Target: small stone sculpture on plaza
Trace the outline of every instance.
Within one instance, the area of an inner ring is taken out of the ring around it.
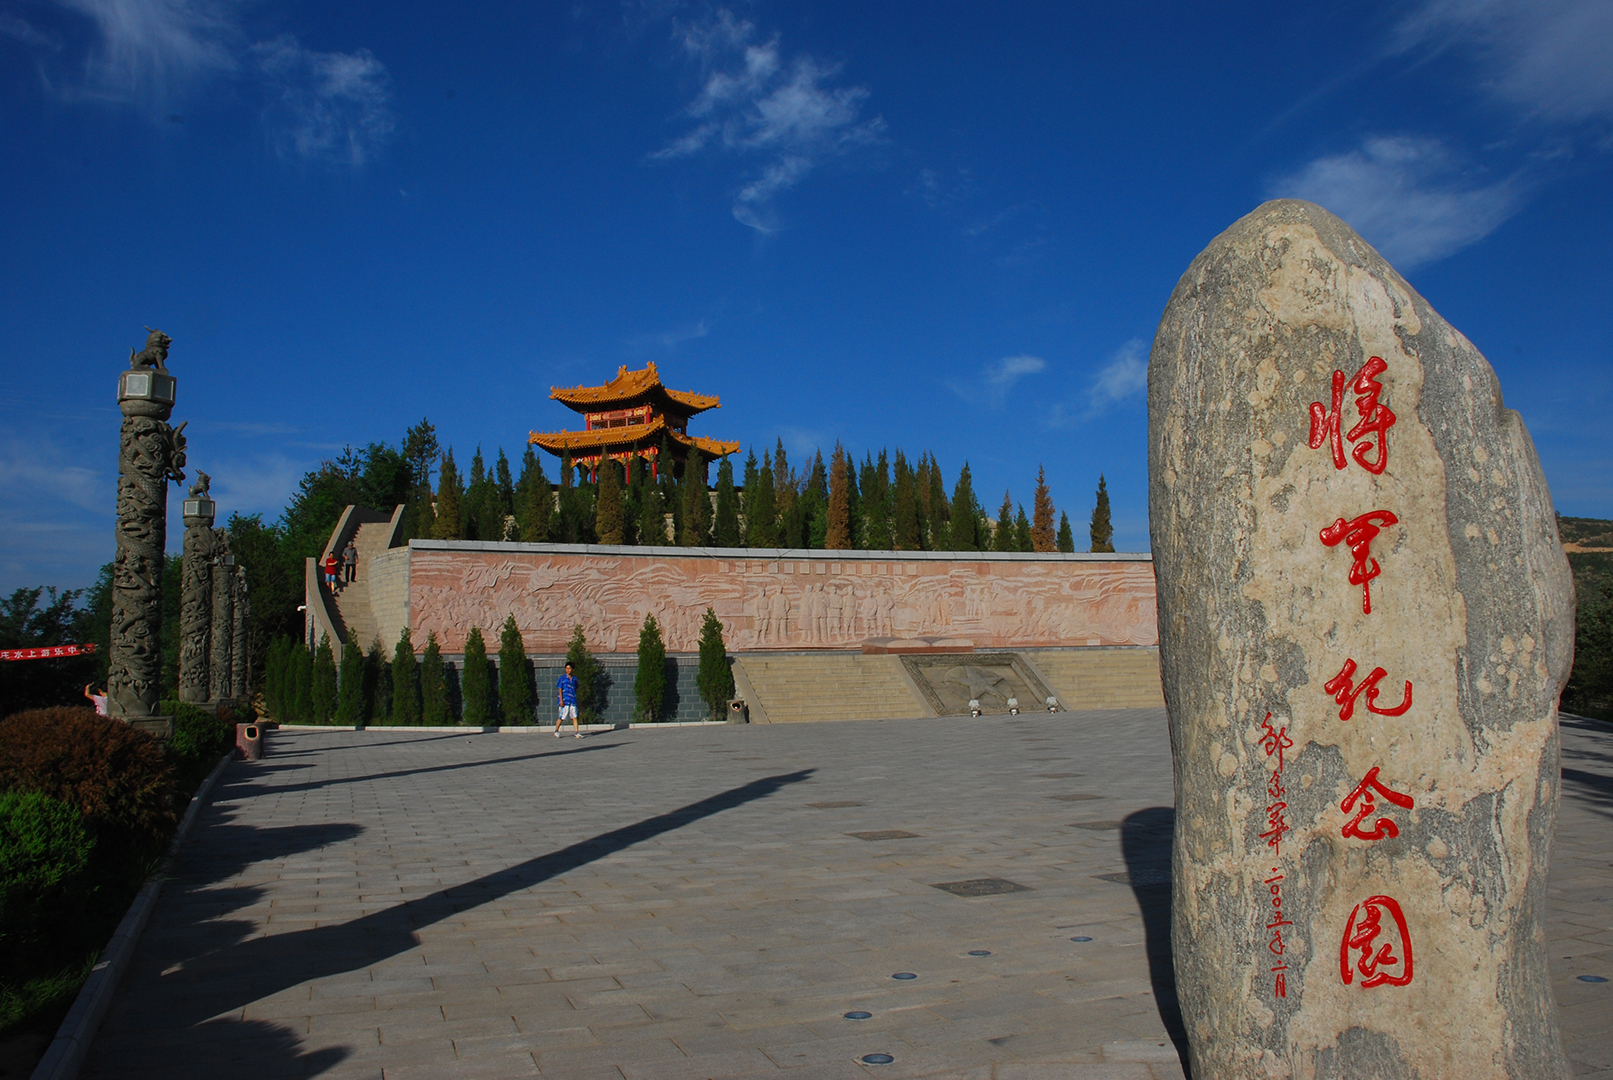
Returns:
[[[119,406],[123,416],[120,441],[107,710],[113,716],[136,720],[154,716],[160,699],[162,586],[166,539],[167,482],[184,480],[185,448],[182,423],[177,429],[166,424],[175,402],[176,381],[164,366],[171,338],[151,328],[144,351],[131,353],[130,369],[119,376]]]
[[[1158,592],[1160,655],[1175,769],[1172,938],[1178,992],[1196,1080],[1567,1077],[1545,953],[1545,889],[1561,784],[1557,704],[1573,650],[1573,589],[1548,490],[1529,436],[1484,357],[1349,226],[1314,204],[1280,200],[1260,207],[1213,241],[1180,278],[1154,340],[1149,370],[1150,517]]]

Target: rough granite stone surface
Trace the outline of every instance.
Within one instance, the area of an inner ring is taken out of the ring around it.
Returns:
[[[1566,1077],[1544,949],[1545,885],[1560,792],[1557,698],[1572,661],[1573,586],[1532,442],[1483,356],[1340,219],[1307,202],[1265,203],[1214,240],[1181,277],[1160,323],[1149,365],[1150,504],[1164,691],[1169,712],[1175,777],[1173,945],[1180,998],[1196,1080],[1239,1078]]]

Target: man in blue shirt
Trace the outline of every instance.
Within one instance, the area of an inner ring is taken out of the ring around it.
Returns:
[[[574,738],[582,738],[578,726],[577,694],[579,683],[573,672],[573,664],[566,662],[564,672],[556,684],[559,706],[558,715],[554,731],[555,738],[559,738],[561,734],[560,729],[563,721],[569,716],[572,722]]]

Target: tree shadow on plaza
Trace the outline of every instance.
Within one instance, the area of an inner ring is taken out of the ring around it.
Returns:
[[[1191,1076],[1186,1033],[1176,989],[1171,938],[1172,889],[1170,876],[1172,844],[1174,832],[1174,810],[1169,807],[1149,807],[1130,814],[1122,822],[1121,845],[1129,879],[1144,922],[1146,948],[1151,985],[1161,1019],[1179,1055],[1185,1075]]]
[[[1561,772],[1564,784],[1564,795],[1584,802],[1593,813],[1613,819],[1613,739],[1608,738],[1613,731],[1606,723],[1566,715],[1559,717],[1565,734],[1572,732],[1581,737],[1564,740],[1562,755],[1565,764]],[[1586,742],[1586,737],[1597,739],[1594,744]]]
[[[500,764],[577,754],[616,748],[624,743],[592,743],[581,746],[497,758],[448,763],[382,773],[365,773],[322,780],[259,788],[253,785],[250,790],[254,793],[286,794],[320,789],[337,785],[384,780]],[[248,785],[254,775],[273,770],[254,765],[250,771],[237,772],[219,788],[220,793],[214,798],[225,799],[235,797],[228,793]],[[288,766],[288,768],[300,768],[304,766]]]
[[[188,929],[184,963],[166,968],[145,994],[144,1022],[171,1033],[191,1029],[257,1001],[319,979],[363,970],[418,946],[417,930],[562,875],[636,844],[688,826],[710,816],[759,800],[808,779],[815,770],[807,769],[787,774],[765,777],[478,878],[346,922],[250,938],[251,924],[214,922]],[[214,866],[197,867],[211,880],[221,879]]]

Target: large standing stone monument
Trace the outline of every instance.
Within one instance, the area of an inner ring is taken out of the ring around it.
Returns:
[[[1543,896],[1560,788],[1556,701],[1572,660],[1572,584],[1533,444],[1484,358],[1350,228],[1316,205],[1282,200],[1264,205],[1216,238],[1181,277],[1156,335],[1149,370],[1150,503],[1164,690],[1170,716],[1177,800],[1172,920],[1175,966],[1195,1078],[1565,1077],[1545,953]]]
[[[108,686],[108,712],[133,722],[154,716],[160,696],[162,589],[166,539],[167,482],[184,480],[185,446],[182,423],[177,430],[166,424],[175,402],[176,381],[164,366],[171,339],[161,331],[149,329],[145,350],[130,355],[130,368],[119,377],[119,404],[123,417],[121,428]]]

